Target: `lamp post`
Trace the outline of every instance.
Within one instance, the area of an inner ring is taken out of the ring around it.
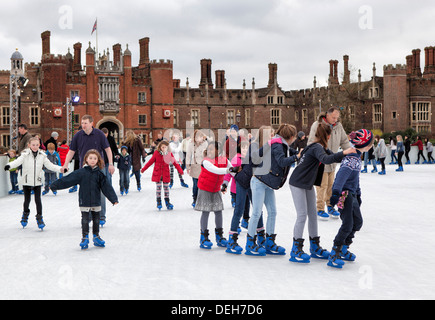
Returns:
[[[74,135],[74,105],[78,104],[79,100],[80,102],[80,98],[79,96],[75,96],[71,98],[67,98],[66,104],[67,110],[67,141],[69,144],[72,140],[72,136]]]

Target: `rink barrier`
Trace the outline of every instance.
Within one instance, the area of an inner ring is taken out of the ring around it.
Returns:
[[[4,155],[0,155],[0,198],[3,197],[8,196],[8,191],[12,189],[11,186],[9,174],[9,171],[5,171],[4,169],[5,165],[7,165],[9,161],[8,157]],[[74,167],[74,161],[72,161],[69,166],[69,170],[73,169]],[[22,187],[21,185],[20,188]]]
[[[0,198],[8,195],[8,191],[11,190],[11,187],[9,175],[9,171],[4,171],[4,167],[8,162],[9,158],[4,155],[0,155]],[[416,146],[412,146],[409,155],[411,163],[412,165],[417,161],[418,149]],[[388,165],[391,161],[391,149],[387,147],[388,153],[384,164]],[[402,159],[403,164],[407,161],[404,155]],[[425,148],[423,152],[427,160],[427,153]],[[69,166],[70,170],[73,168],[73,162],[71,162]],[[435,154],[434,157],[435,159]],[[396,166],[398,165],[393,165]]]

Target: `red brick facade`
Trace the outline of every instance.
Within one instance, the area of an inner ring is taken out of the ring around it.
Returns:
[[[52,131],[59,132],[61,141],[67,137],[67,99],[74,95],[80,95],[80,103],[74,106],[75,122],[74,130],[78,130],[80,117],[87,113],[94,117],[94,125],[99,128],[107,127],[120,142],[128,129],[132,130],[143,137],[144,142],[148,143],[150,136],[155,137],[156,133],[171,128],[176,128],[184,132],[194,128],[211,129],[216,134],[219,129],[227,129],[232,123],[248,130],[257,129],[262,125],[277,127],[282,123],[294,124],[298,129],[307,132],[320,113],[332,106],[339,106],[342,111],[342,120],[347,130],[357,129],[362,127],[390,132],[413,127],[429,136],[435,129],[430,108],[435,101],[435,47],[426,47],[424,53],[425,60],[424,73],[420,70],[420,49],[412,50],[412,55],[406,56],[406,65],[384,66],[383,77],[377,76],[375,65],[371,81],[361,82],[360,74],[357,82],[350,82],[349,56],[343,56],[344,75],[341,84],[338,75],[339,60],[330,60],[328,87],[317,87],[315,78],[312,88],[300,90],[285,90],[279,86],[277,64],[270,63],[268,67],[268,85],[264,88],[256,88],[254,79],[241,82],[241,89],[226,88],[225,70],[216,70],[213,84],[212,60],[203,58],[200,62],[200,84],[193,84],[173,78],[173,63],[169,60],[151,60],[149,56],[150,38],[139,39],[140,57],[138,66],[133,66],[128,46],[123,52],[120,44],[114,44],[111,54],[108,49],[98,59],[90,43],[86,49],[84,66],[81,60],[82,43],[73,44],[73,54],[55,55],[50,52],[50,31],[41,33],[42,47],[42,57],[40,63],[25,63],[25,75],[31,81],[21,92],[20,122],[28,124],[31,133],[40,133],[43,140],[49,139]],[[9,106],[9,71],[0,71],[1,145],[7,144],[9,129],[6,110]],[[185,126],[188,121],[194,126]]]

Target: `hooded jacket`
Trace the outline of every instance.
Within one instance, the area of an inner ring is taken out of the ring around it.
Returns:
[[[60,189],[66,189],[78,184],[80,185],[79,192],[79,207],[97,207],[101,206],[101,191],[109,201],[113,204],[119,201],[112,186],[107,179],[107,178],[97,165],[93,168],[87,165],[80,169],[72,172],[66,176],[53,182],[49,187],[54,191]]]
[[[271,188],[276,190],[281,188],[284,184],[290,171],[290,166],[298,160],[297,152],[293,149],[289,147],[286,141],[277,134],[269,143],[271,144],[267,151],[263,156],[263,171],[268,169],[268,173],[260,175],[254,172],[255,177]],[[260,157],[262,153],[260,150]]]
[[[157,149],[153,154],[152,158],[147,162],[141,170],[141,174],[146,170],[154,163],[154,167],[152,175],[152,182],[158,182],[162,181],[165,183],[170,183],[170,171],[169,164],[172,163],[180,174],[183,175],[183,171],[171,152],[169,152],[166,154],[162,154]]]

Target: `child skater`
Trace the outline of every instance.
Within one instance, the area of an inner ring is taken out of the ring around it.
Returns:
[[[60,157],[58,153],[55,149],[55,147],[54,143],[49,142],[47,146],[47,151],[45,152],[47,156],[48,159],[54,164],[61,166],[61,162]],[[49,192],[51,183],[57,180],[57,176],[56,172],[53,171],[46,168],[44,168],[45,172],[45,186],[44,190],[42,193],[43,196]],[[52,190],[52,191],[55,196],[58,192]]]
[[[327,259],[330,253],[322,248],[319,243],[320,239],[318,232],[316,202],[316,193],[314,185],[320,186],[323,174],[324,165],[340,162],[345,155],[356,152],[354,148],[349,148],[343,152],[333,153],[328,149],[328,142],[331,136],[332,130],[330,126],[325,124],[320,124],[315,134],[315,141],[303,150],[302,156],[298,165],[290,177],[289,182],[293,200],[297,214],[297,218],[294,227],[293,246],[290,255],[290,261],[302,263],[310,263],[310,256],[303,251],[303,233],[306,221],[308,216],[308,227],[311,257],[321,259]]]
[[[183,175],[183,171],[181,167],[176,160],[170,150],[168,141],[162,140],[157,146],[157,148],[154,152],[152,157],[144,166],[141,170],[141,173],[145,172],[152,164],[155,164],[152,175],[152,181],[156,183],[156,193],[157,207],[160,211],[162,207],[161,197],[161,193],[162,185],[163,183],[164,195],[165,203],[168,210],[172,210],[174,206],[170,203],[169,194],[170,172],[169,165],[172,163],[177,169],[180,175]]]
[[[129,191],[129,187],[130,179],[129,172],[131,168],[132,164],[132,160],[130,155],[128,153],[128,147],[126,146],[122,146],[121,149],[121,155],[120,153],[118,160],[117,158],[118,164],[119,174],[120,192],[122,196],[124,193],[127,195]]]
[[[233,213],[226,252],[240,255],[243,250],[237,243],[239,232],[239,225],[247,229],[249,225],[249,209],[252,202],[252,194],[250,184],[253,172],[253,159],[258,159],[258,153],[263,143],[268,141],[273,137],[274,133],[273,129],[269,126],[261,126],[258,132],[256,139],[250,143],[247,152],[244,151],[244,146],[246,141],[241,142],[242,159],[241,160],[241,171],[234,176],[233,181],[236,185],[236,204]],[[263,218],[261,214],[257,227],[258,242],[263,245],[265,241]],[[243,215],[242,222],[240,221]]]
[[[385,167],[385,161],[387,154],[387,150],[384,139],[380,138],[380,136],[376,134],[375,139],[377,142],[376,148],[375,148],[374,152],[376,156],[379,160],[381,164],[382,170],[377,173],[380,175],[384,175],[386,174]]]
[[[10,194],[14,194],[19,191],[18,186],[18,176],[17,169],[15,168],[11,168],[10,170],[9,168],[11,186],[12,186],[11,190],[7,193]],[[17,154],[15,150],[11,149],[9,150],[8,150],[7,154],[9,158],[9,162],[11,162],[17,159]]]
[[[210,212],[214,210],[215,216],[215,232],[217,245],[220,247],[226,247],[227,241],[223,236],[223,218],[222,213],[223,209],[223,204],[221,192],[221,186],[224,179],[224,175],[230,172],[236,172],[241,167],[232,167],[228,160],[224,157],[220,155],[220,144],[217,142],[211,142],[206,149],[206,154],[202,163],[201,172],[198,179],[198,195],[195,207],[195,210],[202,211],[200,222],[201,229],[200,242],[200,248],[207,249],[211,249],[213,244],[209,239],[208,221]],[[222,192],[226,192],[226,188],[222,188]]]
[[[82,217],[81,221],[82,227],[82,239],[80,245],[82,250],[87,249],[89,242],[89,219],[92,218],[93,225],[92,228],[94,245],[100,247],[105,247],[105,241],[101,239],[99,232],[99,228],[101,205],[101,191],[114,206],[118,203],[118,199],[113,188],[101,170],[104,168],[104,163],[99,151],[92,149],[85,154],[83,168],[75,171],[64,177],[53,182],[51,186],[52,190],[66,189],[78,184],[80,185],[79,192],[79,204]]]
[[[45,226],[42,214],[41,189],[43,183],[44,175],[43,166],[52,171],[64,173],[64,169],[50,162],[42,148],[40,151],[40,142],[38,137],[31,137],[28,143],[28,148],[22,151],[20,156],[14,161],[5,166],[5,170],[22,166],[20,179],[22,180],[24,196],[23,214],[21,221],[23,228],[27,226],[28,221],[28,217],[30,213],[29,205],[30,203],[32,189],[34,192],[35,202],[37,211],[36,218],[38,227],[42,230]]]
[[[330,199],[331,205],[338,204],[342,224],[334,240],[333,247],[329,256],[327,265],[336,268],[342,268],[344,261],[354,261],[356,256],[348,250],[349,247],[353,240],[356,231],[360,230],[363,224],[363,220],[360,209],[361,203],[361,192],[359,180],[359,176],[361,169],[361,153],[369,150],[373,142],[373,135],[371,131],[365,129],[361,129],[350,134],[350,142],[354,145],[356,152],[345,156],[337,173],[332,189],[332,195]]]
[[[286,124],[282,124],[278,129],[274,138],[268,143],[264,145],[260,151],[260,156],[263,156],[263,162],[261,166],[253,168],[253,176],[250,182],[253,206],[251,217],[249,222],[245,255],[263,256],[269,254],[285,255],[285,248],[276,245],[275,240],[276,236],[275,232],[276,212],[276,203],[274,190],[280,189],[284,184],[287,178],[291,165],[299,159],[297,152],[289,146],[295,141],[297,133],[296,128],[292,125]],[[257,244],[257,229],[262,210],[264,204],[268,213],[266,225],[266,235],[265,248]]]

